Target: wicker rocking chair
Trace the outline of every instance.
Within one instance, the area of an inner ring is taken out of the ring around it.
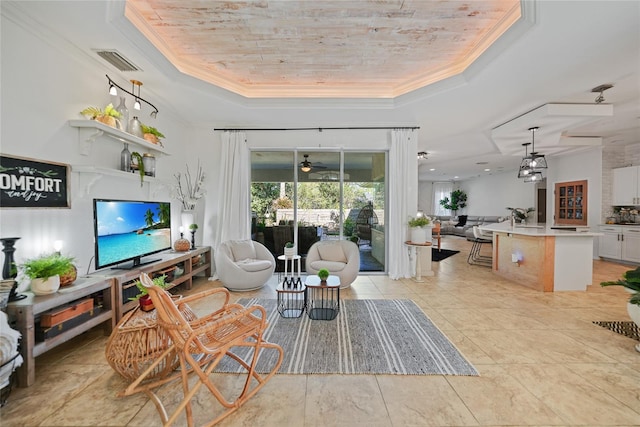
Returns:
[[[262,306],[245,307],[229,303],[229,292],[222,287],[202,292],[203,296],[222,293],[226,296],[223,307],[206,316],[190,321],[179,308],[180,300],[174,300],[169,293],[154,285],[149,276],[142,272],[140,281],[146,286],[156,308],[158,325],[166,331],[170,338],[170,345],[144,372],[119,395],[126,396],[142,392],[147,394],[156,407],[165,426],[173,425],[184,409],[188,426],[193,426],[194,422],[191,401],[203,384],[217,400],[222,407],[222,413],[217,414],[207,425],[213,425],[231,414],[256,393],[277,371],[282,363],[283,351],[281,346],[264,341],[263,334],[266,327],[266,312]],[[223,358],[230,358],[236,361],[243,369],[242,375],[246,376],[242,390],[234,400],[229,400],[221,390],[213,383],[212,372]],[[183,398],[170,416],[167,410],[155,392],[158,387],[175,380],[181,380],[183,391]],[[163,378],[154,377],[157,364],[162,364],[165,356],[177,351],[179,361],[178,369],[170,375]],[[278,351],[278,357],[271,371],[263,375],[254,371],[260,354],[265,351]],[[239,347],[249,347],[251,360],[245,361],[230,350]],[[193,302],[195,296],[187,298]]]

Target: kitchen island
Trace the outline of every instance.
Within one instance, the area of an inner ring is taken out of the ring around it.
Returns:
[[[517,225],[513,227],[509,222],[495,223],[479,227],[484,231],[493,232],[493,255],[492,268],[494,273],[524,286],[544,292],[585,290],[592,282],[594,237],[602,233],[592,232],[586,227],[552,227],[541,225]]]

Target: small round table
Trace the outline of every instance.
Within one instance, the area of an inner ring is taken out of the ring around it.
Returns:
[[[306,306],[306,286],[302,282],[292,278],[293,283],[289,282],[285,277],[285,281],[279,283],[276,288],[277,298],[277,309],[282,318],[295,318],[300,317],[305,310]]]
[[[414,243],[410,241],[405,241],[405,245],[408,247],[409,253],[409,257],[411,260],[412,248],[416,249],[415,250],[415,272],[414,281],[420,283],[425,282],[422,278],[423,273],[422,271],[421,260],[422,248],[429,247],[428,253],[428,267],[424,273],[424,275],[430,276],[434,275],[433,271],[431,267],[431,248],[432,244],[431,242],[421,243]]]
[[[331,320],[335,319],[339,312],[340,308],[340,277],[331,275],[327,278],[326,283],[321,282],[320,278],[316,275],[307,276],[305,284],[307,289],[307,301],[306,308],[309,318],[315,320]]]

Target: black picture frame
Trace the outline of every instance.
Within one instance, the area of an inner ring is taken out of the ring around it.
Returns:
[[[66,164],[32,159],[4,154],[0,154],[0,208],[70,208],[70,166]]]

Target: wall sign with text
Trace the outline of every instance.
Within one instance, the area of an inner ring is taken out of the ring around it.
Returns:
[[[57,163],[41,161],[25,158],[10,156],[2,154],[0,158],[0,207],[5,208],[70,208],[69,191],[69,165]]]

